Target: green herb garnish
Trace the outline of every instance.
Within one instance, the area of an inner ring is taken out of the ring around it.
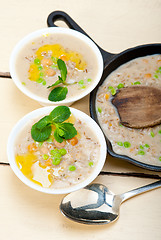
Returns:
[[[73,138],[77,133],[77,132],[73,124],[71,123],[63,122],[69,118],[71,113],[69,108],[65,106],[58,106],[48,115],[39,120],[39,121],[32,126],[31,131],[31,135],[34,140],[38,142],[42,142],[49,139],[50,136],[52,131],[52,126],[53,124],[56,128],[54,132],[54,136],[56,141],[60,143],[65,139],[65,140]]]
[[[68,91],[67,87],[57,87],[53,89],[50,93],[48,97],[49,100],[52,101],[56,102],[57,101],[61,101],[65,99],[68,92]],[[60,59],[58,59],[57,62],[57,64],[61,74],[61,78],[59,75],[58,77],[59,79],[53,84],[47,87],[48,88],[54,87],[60,84],[60,83],[65,84],[66,79],[67,75],[67,69],[66,65],[64,61]]]

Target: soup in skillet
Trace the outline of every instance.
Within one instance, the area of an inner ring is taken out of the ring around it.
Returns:
[[[144,57],[137,58],[122,65],[109,75],[105,80],[103,84],[99,87],[96,98],[96,104],[97,116],[100,124],[105,134],[111,143],[114,151],[118,154],[125,155],[130,157],[143,163],[152,165],[161,166],[161,125],[156,126],[142,129],[133,129],[122,126],[119,122],[119,117],[115,108],[110,101],[110,97],[115,94],[117,89],[133,85],[138,85],[151,86],[161,88],[161,55],[156,54]]]

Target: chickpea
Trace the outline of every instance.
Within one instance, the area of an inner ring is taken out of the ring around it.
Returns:
[[[51,66],[53,63],[51,59],[47,58],[43,58],[41,62],[41,63],[43,66],[43,67],[47,66]]]
[[[48,77],[53,76],[56,74],[56,73],[54,69],[48,68],[47,68],[45,72],[47,76],[50,76]]]
[[[57,142],[54,138],[54,143],[56,147],[57,148],[61,148],[65,147],[66,143],[64,140],[62,143]]]

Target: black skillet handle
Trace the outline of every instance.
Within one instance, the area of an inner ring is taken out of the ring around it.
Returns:
[[[107,52],[97,45],[91,38],[70,16],[66,13],[62,11],[55,11],[51,13],[50,14],[47,19],[47,23],[49,27],[58,27],[54,24],[57,20],[61,20],[63,21],[67,24],[69,28],[77,31],[85,35],[89,38],[96,44],[99,49],[101,53],[103,58],[104,66],[105,67],[107,66],[111,59],[115,54],[110,54],[112,53]]]

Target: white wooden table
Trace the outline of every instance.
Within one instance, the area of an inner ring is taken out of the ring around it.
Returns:
[[[143,44],[161,42],[161,0],[138,0],[134,1],[126,0],[119,0],[115,1],[107,0],[82,0],[78,1],[70,0],[61,0],[57,1],[51,0],[27,0],[19,0],[13,1],[11,0],[1,1],[0,28],[0,92],[0,180],[0,239],[5,240],[66,239],[66,240],[93,239],[101,240],[106,239],[117,240],[142,240],[161,239],[161,229],[160,225],[161,217],[161,189],[154,190],[131,199],[126,202],[121,206],[120,217],[117,221],[110,225],[96,226],[83,225],[71,221],[65,218],[59,211],[59,205],[63,195],[49,195],[41,193],[31,189],[23,184],[14,174],[9,166],[6,151],[7,138],[12,128],[19,119],[29,112],[42,106],[22,94],[15,86],[10,78],[4,78],[6,72],[9,72],[9,60],[11,52],[16,43],[24,36],[33,31],[42,28],[47,27],[46,19],[50,12],[57,10],[61,10],[67,12],[101,47],[110,52],[114,53],[118,53],[128,48]],[[142,169],[124,161],[117,160],[108,155],[104,170],[105,174],[99,175],[95,182],[99,182],[105,184],[115,193],[120,193],[152,182],[161,177],[161,173]],[[89,114],[89,95],[83,99],[73,104],[73,106]],[[58,26],[64,26],[63,22]]]

